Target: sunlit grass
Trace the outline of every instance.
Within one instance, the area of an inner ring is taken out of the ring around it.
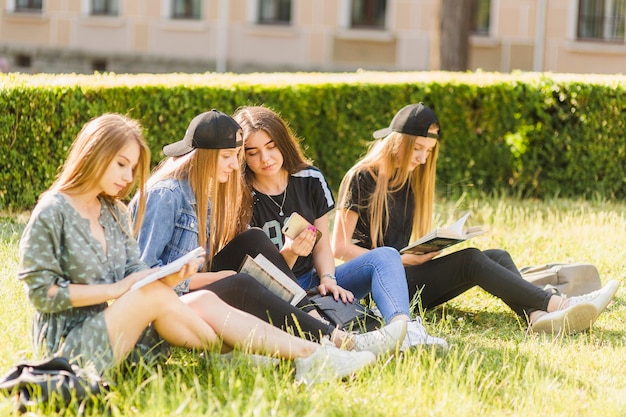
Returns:
[[[382,359],[374,366],[345,381],[334,381],[306,389],[293,383],[291,365],[285,361],[275,368],[255,368],[248,362],[224,363],[207,354],[211,360],[183,350],[175,350],[171,359],[163,366],[116,372],[113,378],[114,387],[106,399],[113,416],[195,416],[208,415],[231,416],[402,416],[415,415],[438,416],[626,416],[626,363],[624,359],[626,310],[621,287],[614,303],[598,320],[591,331],[574,336],[550,337],[527,334],[525,325],[499,300],[476,288],[424,315],[429,332],[447,338],[452,348],[446,356],[428,351],[414,351],[401,358]],[[458,247],[504,248],[512,254],[519,266],[556,262],[588,262],[597,265],[603,282],[616,278],[624,284],[626,240],[626,204],[607,201],[572,201],[558,200],[543,202],[500,199],[462,200],[437,205],[437,221],[439,225],[447,224],[465,210],[471,210],[470,224],[484,224],[490,232]],[[15,278],[18,259],[18,239],[25,219],[4,216],[0,224],[0,272],[4,281],[0,314],[4,325],[0,328],[1,364],[2,372],[20,359],[31,358],[29,336],[31,309],[21,285]],[[0,397],[0,414],[7,414],[11,407],[9,399]],[[55,415],[51,409],[34,410],[41,415]],[[101,415],[102,409],[87,410],[87,415]]]

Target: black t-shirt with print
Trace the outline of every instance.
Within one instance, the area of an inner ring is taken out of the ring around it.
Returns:
[[[281,230],[287,217],[296,211],[312,224],[319,218],[333,209],[335,202],[330,188],[322,172],[315,167],[309,167],[291,175],[284,194],[269,196],[255,190],[253,194],[253,201],[254,205],[252,225],[263,229],[279,250],[283,248],[284,238]],[[313,268],[312,254],[306,257],[299,257],[292,269],[297,277],[309,271]],[[279,215],[281,204],[283,215]],[[322,229],[321,233],[329,233]]]

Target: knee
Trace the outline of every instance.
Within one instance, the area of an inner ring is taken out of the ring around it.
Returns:
[[[138,306],[142,306],[146,303],[150,305],[168,306],[175,302],[179,301],[179,297],[170,286],[160,281],[155,281],[135,291],[128,292],[124,295],[129,295],[133,297],[133,303]]]
[[[503,263],[508,264],[513,262],[512,259],[511,255],[506,251],[501,249],[490,249],[484,251],[485,255],[496,262],[501,264]]]
[[[224,284],[228,284],[229,287],[234,288],[248,288],[262,286],[258,281],[248,274],[244,273],[237,273],[237,274],[229,276],[221,280]]]
[[[390,247],[379,247],[369,251],[371,257],[379,262],[400,261],[401,259],[400,253],[394,248]]]
[[[481,263],[487,260],[487,256],[484,252],[477,248],[469,247],[453,253],[454,255],[459,256],[458,260],[459,259],[466,263],[473,263],[477,262]]]

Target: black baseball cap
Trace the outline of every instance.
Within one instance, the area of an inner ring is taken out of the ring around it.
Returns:
[[[241,146],[243,142],[243,133],[239,124],[230,116],[216,109],[202,113],[194,117],[190,123],[182,140],[165,146],[163,149],[164,154],[170,157],[181,156],[186,154],[197,148],[206,149],[224,149],[235,148]]]
[[[427,132],[433,123],[439,124],[438,118],[430,108],[421,103],[407,105],[397,112],[388,127],[378,130],[373,133],[374,138],[382,138],[388,135],[393,131],[415,136],[430,137],[438,140],[438,135]]]

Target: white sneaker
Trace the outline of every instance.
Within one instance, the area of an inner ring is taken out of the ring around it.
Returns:
[[[401,353],[411,348],[419,346],[434,347],[447,351],[448,349],[448,343],[443,339],[429,335],[423,325],[420,317],[416,317],[413,321],[407,322],[407,331],[406,336],[400,348]]]
[[[593,292],[579,296],[575,296],[567,299],[569,302],[566,308],[545,314],[541,316],[531,324],[531,331],[549,333],[559,334],[563,332],[570,333],[575,333],[586,330],[591,327],[597,318],[613,298],[619,286],[619,282],[615,280],[611,280],[602,288]]]
[[[309,385],[320,382],[348,376],[360,369],[375,362],[376,358],[372,352],[366,351],[358,352],[341,350],[326,340],[322,340],[321,346],[310,356],[303,358],[296,358],[294,362],[296,370],[295,375],[296,382],[303,383]]]
[[[614,296],[619,286],[619,282],[615,280],[611,280],[601,289],[579,296],[568,298],[569,302],[569,306],[580,304],[592,304],[596,308],[598,316],[605,309]]]
[[[365,333],[357,334],[353,336],[354,347],[353,350],[358,351],[368,351],[373,353],[377,356],[393,352],[396,348],[405,338],[407,331],[407,322],[401,320],[397,320],[377,330]]]
[[[571,305],[564,309],[551,312],[542,315],[533,322],[530,327],[530,331],[537,333],[548,333],[557,334],[566,333],[570,334],[579,332],[588,329],[596,319],[598,315],[596,308],[591,303],[580,303]]]

